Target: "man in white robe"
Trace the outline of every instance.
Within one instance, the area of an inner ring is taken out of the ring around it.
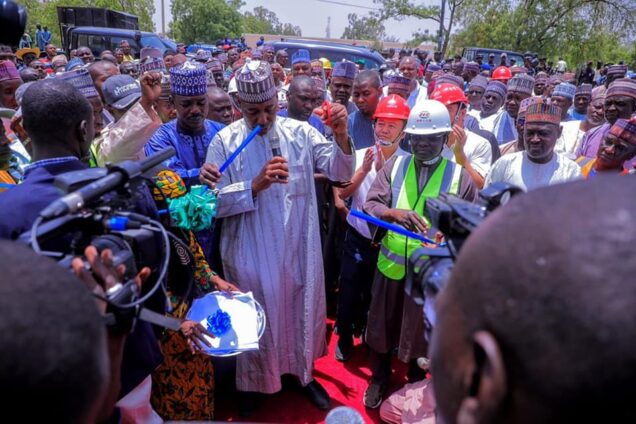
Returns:
[[[564,156],[554,151],[557,140],[561,133],[560,123],[561,117],[561,108],[543,103],[537,103],[528,106],[524,127],[524,136],[525,150],[503,156],[494,163],[486,178],[485,187],[496,182],[506,182],[519,187],[526,191],[545,186],[557,184],[582,178],[581,171],[578,165]]]
[[[267,326],[257,351],[244,353],[237,357],[237,389],[242,392],[275,393],[281,389],[281,375],[291,374],[297,377],[311,401],[322,410],[331,407],[327,393],[312,377],[314,359],[326,354],[325,325],[326,314],[324,280],[314,180],[314,172],[320,172],[335,181],[349,181],[356,165],[352,144],[347,132],[347,115],[344,106],[333,103],[329,114],[323,113],[323,121],[333,129],[335,141],[329,141],[308,123],[277,116],[278,104],[276,90],[268,63],[253,61],[245,65],[236,77],[241,108],[244,118],[228,126],[216,135],[209,146],[206,162],[221,166],[258,123],[264,129],[232,163],[218,182],[218,217],[223,218],[221,253],[226,278],[239,286],[241,290],[253,292],[255,298],[264,308],[267,318]],[[280,154],[272,153],[278,143]]]

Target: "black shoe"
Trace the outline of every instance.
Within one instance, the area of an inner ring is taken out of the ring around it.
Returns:
[[[322,410],[326,410],[330,409],[331,405],[330,398],[328,394],[324,388],[315,380],[314,380],[302,389],[310,401],[318,408]]]
[[[257,392],[246,392],[238,391],[239,403],[239,415],[242,417],[250,417],[256,410],[258,406],[259,397]]]
[[[335,353],[335,357],[337,361],[341,362],[345,362],[349,360],[351,356],[351,352],[353,347],[353,342],[352,337],[340,337],[338,341]]]

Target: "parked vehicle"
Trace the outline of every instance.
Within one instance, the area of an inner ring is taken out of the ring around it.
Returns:
[[[138,18],[134,15],[100,8],[80,7],[57,7],[63,48],[68,52],[81,46],[89,46],[96,57],[104,50],[114,51],[122,40],[128,41],[135,56],[138,57],[142,47],[155,47],[164,52],[167,48],[176,49],[176,45],[169,40],[160,38],[157,34],[139,30]]]
[[[311,59],[325,58],[329,59],[332,63],[345,59],[354,62],[360,60],[364,60],[366,69],[377,69],[385,62],[384,58],[376,51],[363,46],[357,46],[341,43],[328,42],[308,40],[286,40],[284,41],[268,42],[264,43],[273,45],[275,50],[285,49],[289,55],[290,59],[295,52],[300,49],[305,49],[309,51]]]
[[[499,65],[500,63],[500,58],[502,53],[506,53],[509,62],[513,58],[518,66],[522,66],[524,62],[522,53],[511,51],[487,48],[477,47],[467,47],[463,49],[462,56],[466,61],[475,61],[478,54],[483,55],[483,63],[487,63],[489,56],[492,52],[495,56],[494,64]]]

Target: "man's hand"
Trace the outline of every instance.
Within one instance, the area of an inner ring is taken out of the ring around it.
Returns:
[[[187,339],[190,350],[193,355],[202,352],[205,347],[210,347],[211,345],[209,341],[205,339],[204,335],[212,338],[216,337],[212,334],[199,323],[191,320],[186,320],[181,323],[180,330],[183,335]]]
[[[449,140],[452,145],[456,163],[461,166],[464,166],[467,161],[467,158],[464,152],[464,148],[466,143],[467,137],[466,133],[463,127],[457,124],[455,124],[452,129],[452,131],[449,136]]]
[[[344,153],[348,155],[352,153],[349,142],[347,127],[348,114],[345,106],[334,102],[330,103],[326,102],[320,107],[314,109],[313,113],[320,117],[324,125],[328,126],[333,129],[334,138]]]
[[[362,169],[365,173],[369,173],[371,170],[373,165],[374,159],[374,147],[370,147],[372,148],[367,149],[364,156],[362,165]]]
[[[204,163],[201,169],[200,168],[199,180],[201,183],[206,185],[212,189],[216,188],[216,185],[221,178],[221,173],[220,173],[216,164],[208,163]]]
[[[141,89],[142,93],[141,102],[144,107],[154,105],[159,98],[161,94],[161,74],[157,72],[146,72],[141,76],[140,81]]]
[[[233,292],[241,292],[241,290],[235,285],[223,279],[216,274],[211,280],[212,284],[215,286],[218,291],[224,292],[230,295],[233,295]]]
[[[388,209],[384,214],[383,219],[400,225],[414,232],[420,233],[422,234],[426,232],[428,228],[426,221],[414,211],[401,209]]]
[[[289,176],[287,161],[285,158],[278,156],[272,159],[265,165],[261,171],[252,181],[251,187],[253,196],[264,190],[269,188],[273,183],[285,184],[287,183]]]
[[[381,148],[376,144],[373,148],[376,150],[375,159],[375,167],[377,173],[381,170],[385,163],[385,159]]]
[[[84,266],[84,261],[80,258],[74,258],[72,262],[72,268],[77,277],[84,282],[87,287],[92,293],[105,297],[105,293],[111,288],[121,282],[125,273],[126,267],[122,264],[116,267],[112,264],[112,253],[110,249],[105,249],[99,254],[96,248],[91,245],[86,248],[84,253],[87,261],[90,265],[92,272],[91,274]],[[144,267],[137,275],[134,280],[138,287],[141,288],[141,284],[147,279],[151,272],[150,268]],[[107,304],[102,300],[96,298],[96,302],[99,309],[102,314],[106,313]]]

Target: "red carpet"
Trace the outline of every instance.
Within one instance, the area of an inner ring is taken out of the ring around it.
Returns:
[[[354,408],[360,412],[367,423],[380,423],[378,409],[374,410],[366,409],[363,404],[363,395],[370,373],[368,366],[368,358],[367,347],[357,342],[351,359],[345,363],[336,362],[334,355],[337,336],[332,337],[333,321],[328,320],[328,355],[317,360],[314,375],[330,394],[332,401],[332,408],[344,405]],[[235,396],[229,394],[232,389],[225,382],[222,386],[217,384],[216,391],[216,419],[220,421],[272,423],[304,423],[311,424],[323,422],[328,411],[321,411],[316,408],[296,389],[287,388],[276,394],[265,397],[260,407],[254,415],[248,419],[239,418]],[[406,382],[405,376],[406,365],[394,359],[394,373],[390,392],[397,390]]]

